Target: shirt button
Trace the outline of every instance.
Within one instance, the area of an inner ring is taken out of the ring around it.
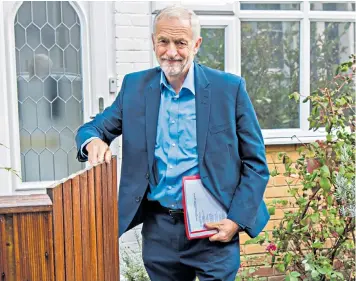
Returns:
[[[168,186],[168,189],[171,190],[172,188],[172,186]]]
[[[139,196],[135,198],[135,200],[138,204],[141,200],[143,198],[140,196]]]
[[[176,206],[173,204],[170,206],[173,208]]]
[[[171,165],[168,167],[171,169],[174,167]]]
[[[148,179],[149,179],[149,173],[146,173],[145,178]]]
[[[172,146],[175,147],[175,143],[172,143]]]
[[[175,124],[175,120],[171,120],[173,121],[170,123]]]

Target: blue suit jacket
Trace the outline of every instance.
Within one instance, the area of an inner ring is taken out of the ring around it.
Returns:
[[[240,77],[203,66],[195,63],[195,71],[197,142],[200,175],[204,186],[228,209],[228,218],[246,227],[246,232],[252,237],[257,236],[269,220],[269,215],[263,199],[263,195],[269,178],[269,173],[265,157],[265,151],[262,134],[251,102],[246,91],[244,80]],[[149,181],[153,176],[154,152],[156,136],[158,115],[160,103],[160,80],[161,70],[160,67],[126,75],[120,92],[114,103],[92,121],[83,125],[79,130],[76,139],[78,150],[89,137],[98,137],[109,144],[113,139],[122,134],[123,138],[123,154],[120,187],[119,192],[119,229],[120,235],[129,229],[142,222],[144,218],[144,210],[141,204],[147,191]],[[78,151],[78,160],[87,161]]]

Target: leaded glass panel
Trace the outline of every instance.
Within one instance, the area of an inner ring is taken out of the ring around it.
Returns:
[[[81,55],[81,27],[77,14],[69,2],[65,1],[48,2],[44,1],[24,1],[18,11],[14,24],[15,36],[18,100],[20,144],[22,167],[22,178],[23,182],[57,180],[76,172],[85,166],[76,160],[76,151],[74,137],[78,128],[83,122],[83,109]]]

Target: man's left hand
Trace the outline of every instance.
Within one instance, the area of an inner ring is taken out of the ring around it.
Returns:
[[[215,223],[206,223],[205,226],[208,230],[217,229],[218,233],[210,237],[209,240],[211,241],[230,242],[233,237],[237,232],[239,227],[235,222],[229,219],[224,219],[220,221]]]

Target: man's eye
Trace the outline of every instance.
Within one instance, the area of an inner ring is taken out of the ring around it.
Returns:
[[[179,45],[186,45],[186,42],[182,41],[178,42]]]
[[[157,41],[160,43],[166,43],[168,42],[164,39],[161,39]]]

